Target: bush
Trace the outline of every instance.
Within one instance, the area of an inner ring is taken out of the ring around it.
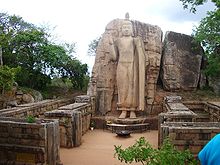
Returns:
[[[26,121],[29,123],[33,123],[36,122],[36,118],[34,116],[30,115],[26,117]]]
[[[122,149],[122,146],[115,146],[115,157],[117,156],[118,160],[122,162],[129,163],[136,162],[140,162],[144,165],[171,165],[169,164],[176,165],[186,165],[184,164],[193,165],[197,165],[198,163],[197,161],[189,151],[190,150],[180,151],[176,150],[172,144],[169,139],[166,139],[163,144],[161,148],[162,149],[155,149],[146,141],[144,137],[142,137],[138,140],[137,140],[135,144],[125,149]]]
[[[16,73],[21,69],[19,67],[15,68],[11,68],[5,65],[4,66],[0,66],[0,90],[3,95],[6,90],[10,90],[12,88],[13,84],[15,81],[15,77]]]

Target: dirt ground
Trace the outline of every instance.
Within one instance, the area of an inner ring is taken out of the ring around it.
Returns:
[[[158,131],[150,131],[142,133],[132,133],[130,137],[126,137],[126,138],[116,136],[116,134],[109,131],[97,130],[89,131],[83,136],[82,140],[82,144],[81,146],[76,148],[68,149],[61,148],[60,150],[61,162],[65,165],[125,165],[125,163],[122,163],[114,157],[114,145],[122,145],[123,147],[124,148],[129,146],[135,143],[136,140],[141,137],[145,137],[149,142],[152,146],[156,148],[158,143]],[[137,165],[139,164],[138,163],[134,163],[130,165]],[[139,165],[140,165],[142,164],[140,162]]]

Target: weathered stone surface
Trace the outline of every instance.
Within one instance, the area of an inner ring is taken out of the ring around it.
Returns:
[[[180,103],[167,103],[171,111],[184,111],[189,110],[184,104]]]
[[[50,111],[45,113],[45,118],[52,119],[58,119],[59,121],[60,135],[60,146],[68,148],[75,147],[80,145],[82,140],[82,135],[86,133],[88,130],[90,125],[91,115],[91,105],[88,103],[75,103],[64,106],[63,106],[56,110]]]
[[[218,77],[213,78],[209,77],[209,86],[213,88],[213,90],[216,94],[220,96],[220,76]]]
[[[96,96],[96,113],[103,115],[107,114],[109,112],[114,112],[116,109],[116,105],[118,98],[116,76],[117,61],[113,61],[111,52],[112,46],[112,42],[116,41],[122,34],[121,27],[123,20],[119,19],[115,19],[108,24],[104,33],[98,45],[96,55],[95,63],[93,67],[92,75],[87,93],[90,96]],[[137,21],[131,21],[133,28],[133,37],[139,37],[143,40],[144,44],[145,54],[147,60],[145,66],[145,90],[145,105],[145,109],[147,104],[152,104],[154,100],[154,95],[158,76],[160,67],[160,63],[162,48],[162,32],[159,27]]]
[[[35,123],[27,123],[26,119],[4,118],[0,117],[0,133],[1,131],[0,138],[0,164],[8,164],[10,161],[10,164],[44,164],[57,165],[60,163],[59,150],[59,126],[57,120],[43,120],[37,119]]]
[[[210,123],[202,122],[168,122],[161,124],[160,130],[158,131],[162,133],[158,137],[158,145],[161,146],[162,142],[168,137],[176,148],[180,150],[184,150],[188,149],[190,150],[192,154],[197,155],[198,153],[205,145],[207,143],[217,134],[218,134],[220,130],[220,126],[219,122],[208,122]]]
[[[164,99],[165,102],[168,103],[178,103],[182,101],[182,97],[180,96],[165,96]]]
[[[201,71],[200,73],[203,52],[202,47],[193,43],[193,38],[190,36],[183,34],[172,32],[167,32],[165,36],[163,51],[161,75],[162,82],[165,89],[170,91],[177,90],[194,90],[197,88],[200,76]]]
[[[79,95],[81,96],[76,96],[75,98],[75,102],[78,103],[90,103],[91,101],[91,97],[87,95]]]
[[[24,103],[33,103],[34,101],[33,95],[32,97],[30,94],[24,94],[22,97]]]

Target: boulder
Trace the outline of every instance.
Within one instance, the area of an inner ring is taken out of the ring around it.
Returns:
[[[193,37],[184,34],[172,32],[167,32],[165,36],[163,47],[163,51],[161,65],[161,74],[160,72],[162,82],[164,89],[169,91],[184,90],[195,90],[198,86],[200,76],[201,72],[201,65],[203,57],[204,52],[201,46],[193,42]]]
[[[33,103],[34,101],[34,99],[32,95],[28,94],[23,94],[22,98],[22,102],[25,103]]]

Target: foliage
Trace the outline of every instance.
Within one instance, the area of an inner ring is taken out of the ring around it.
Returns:
[[[55,77],[57,78],[53,78],[51,82],[50,86],[52,86],[64,88],[71,88],[72,86],[71,80],[68,78],[59,78]]]
[[[50,83],[52,77],[58,77],[71,78],[75,88],[83,88],[81,83],[87,74],[87,65],[82,63],[74,58],[75,50],[75,43],[70,44],[66,43],[56,44],[50,41],[51,35],[48,29],[44,27],[38,27],[32,24],[25,22],[22,18],[15,15],[11,16],[5,13],[0,13],[0,47],[2,47],[3,60],[6,65],[13,67],[21,66],[22,69],[16,77],[16,81],[21,85],[22,85],[36,89],[43,89],[46,85]]]
[[[144,165],[166,165],[170,164],[175,165],[183,165],[187,164],[192,165],[197,165],[197,161],[195,160],[193,156],[188,150],[182,151],[180,151],[176,150],[169,140],[170,139],[166,139],[163,144],[161,148],[162,149],[155,149],[146,141],[144,137],[142,137],[138,140],[137,140],[135,144],[125,149],[122,149],[122,146],[115,146],[115,156],[122,162],[129,163],[136,162],[140,162]]]
[[[101,38],[102,37],[99,37],[95,39],[90,42],[88,50],[88,55],[91,56],[95,56],[96,54],[97,47],[99,42]]]
[[[47,85],[51,83],[51,80],[49,76],[40,72],[40,71],[35,70],[31,69],[21,68],[20,71],[18,71],[15,77],[16,82],[21,86],[26,87],[28,87],[34,89],[44,89]]]
[[[15,81],[15,75],[20,69],[20,67],[15,68],[11,68],[5,65],[4,66],[0,66],[0,90],[3,95],[5,91],[6,90],[10,90],[12,88],[13,84]]]
[[[186,9],[190,8],[190,11],[194,13],[196,12],[196,8],[197,6],[205,4],[205,3],[209,1],[207,0],[180,0],[183,4],[184,9]],[[220,1],[218,0],[211,0],[211,2],[213,2],[218,9],[220,6]]]
[[[26,118],[26,121],[29,123],[33,123],[37,120],[36,119],[34,116],[30,115],[29,114]]]
[[[206,14],[208,15],[200,21],[200,25],[194,30],[194,34],[193,34],[197,42],[201,43],[205,50],[205,53],[208,59],[208,65],[206,70],[205,71],[206,74],[212,77],[218,76],[220,73],[220,22],[220,0],[212,0],[216,7],[214,11],[210,11]],[[208,1],[206,0],[179,0],[183,2],[184,9],[185,8],[190,8],[190,11],[194,13],[196,12],[196,8],[198,5],[202,5]]]
[[[95,127],[96,125],[95,121],[91,120],[90,125],[90,127]]]

